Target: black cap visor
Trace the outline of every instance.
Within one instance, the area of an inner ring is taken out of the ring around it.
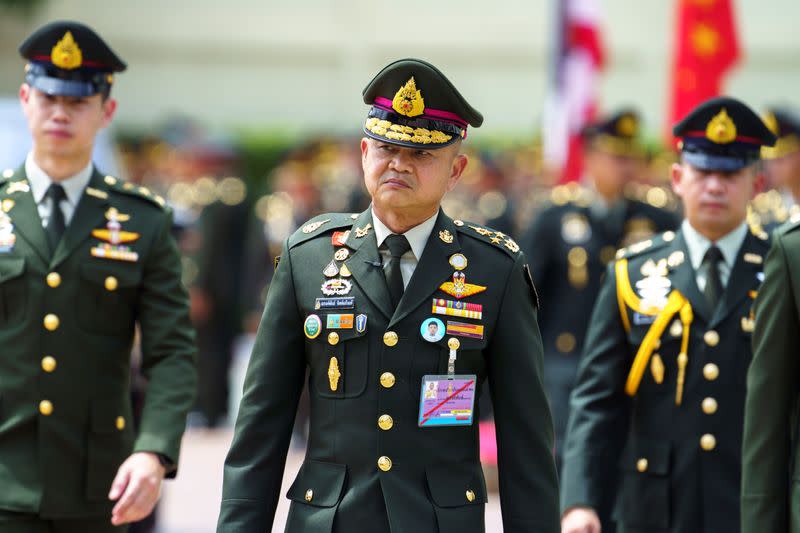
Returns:
[[[685,162],[701,170],[708,171],[712,171],[735,172],[754,163],[759,159],[756,153],[756,157],[723,155],[704,152],[690,151],[682,151],[682,157]]]

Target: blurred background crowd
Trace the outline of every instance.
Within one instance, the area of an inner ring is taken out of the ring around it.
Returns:
[[[471,161],[458,187],[445,198],[444,209],[452,217],[481,223],[520,239],[543,208],[581,199],[580,131],[596,117],[629,105],[643,118],[643,151],[634,161],[625,196],[679,214],[680,206],[669,186],[669,166],[676,159],[668,127],[687,99],[706,91],[729,93],[762,110],[771,104],[796,105],[800,71],[800,39],[793,27],[800,9],[795,0],[770,0],[767,4],[742,0],[677,0],[657,2],[598,0],[459,2],[406,1],[401,4],[359,0],[286,2],[237,0],[222,3],[199,0],[104,2],[97,0],[0,0],[0,169],[20,165],[30,144],[16,97],[24,66],[15,49],[23,37],[42,22],[58,18],[77,19],[94,26],[129,62],[129,71],[120,76],[113,91],[121,106],[114,124],[98,147],[96,161],[101,170],[143,186],[163,196],[175,211],[175,235],[183,255],[183,279],[190,291],[192,318],[198,332],[200,389],[189,427],[230,430],[252,339],[282,242],[309,218],[327,211],[361,212],[368,206],[359,153],[360,128],[366,108],[359,99],[362,86],[389,60],[407,56],[425,58],[440,66],[488,120],[464,145]],[[753,221],[765,225],[787,219],[790,207],[780,189],[781,171],[766,169],[767,189],[754,203]],[[706,9],[702,25],[690,26],[696,9]],[[303,425],[297,425],[297,444],[302,447]],[[425,19],[424,25],[401,22]],[[686,46],[696,54],[686,59]]]

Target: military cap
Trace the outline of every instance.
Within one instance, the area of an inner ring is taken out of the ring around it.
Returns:
[[[82,97],[109,91],[113,82],[113,73],[124,71],[127,66],[111,49],[98,34],[86,25],[72,21],[54,21],[40,28],[23,41],[19,48],[20,55],[28,60],[25,77],[26,83],[50,95]]]
[[[372,106],[363,129],[366,135],[377,140],[407,147],[433,149],[440,148],[451,144],[460,138],[466,138],[468,124],[477,128],[483,123],[483,115],[470,105],[443,73],[430,63],[417,59],[403,59],[394,62],[382,69],[362,91],[364,102]]]
[[[631,109],[622,109],[587,126],[583,131],[583,136],[589,146],[598,150],[616,155],[629,156],[641,156],[645,152],[639,140],[640,130],[640,120],[637,112]]]
[[[733,98],[727,97],[717,97],[704,102],[691,111],[686,117],[673,127],[673,134],[681,139],[679,146],[684,161],[698,168],[705,170],[736,171],[760,159],[760,147],[765,146],[772,146],[777,139],[754,111],[745,104]]]
[[[800,151],[800,117],[792,110],[780,107],[773,107],[768,109],[762,116],[764,122],[767,126],[777,137],[777,141],[773,147],[763,147],[761,151],[762,158],[767,159],[775,159]]]

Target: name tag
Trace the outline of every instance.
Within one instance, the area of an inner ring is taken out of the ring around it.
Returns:
[[[447,426],[472,426],[473,420],[477,375],[425,375],[422,379],[422,383],[418,424],[420,428]]]

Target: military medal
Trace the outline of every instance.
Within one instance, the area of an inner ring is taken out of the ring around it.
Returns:
[[[432,304],[432,313],[442,315],[474,319],[478,320],[482,319],[482,305],[479,304],[435,298]]]
[[[362,334],[366,331],[367,323],[368,318],[366,314],[358,314],[355,319],[355,328],[358,333]]]
[[[349,250],[345,248],[340,248],[335,252],[334,257],[337,261],[342,261],[346,260],[349,256]]]
[[[314,339],[319,335],[322,330],[322,324],[321,320],[319,316],[315,314],[311,314],[305,319],[303,328],[305,335],[308,339]]]
[[[324,282],[321,287],[322,293],[327,296],[335,296],[333,295],[343,296],[349,293],[352,288],[352,284],[349,280],[340,278],[333,278]]]
[[[331,242],[334,247],[343,246],[350,234],[350,230],[348,230],[343,232],[337,231],[332,234]]]
[[[449,263],[455,270],[459,271],[463,270],[467,267],[468,263],[467,259],[464,255],[460,253],[452,254],[449,259]]]
[[[122,222],[126,222],[130,219],[130,215],[120,213],[116,208],[112,207],[105,212],[105,216],[108,221],[106,225],[106,229],[95,229],[90,233],[96,238],[105,242],[99,244],[91,249],[91,255],[95,257],[131,262],[138,261],[138,253],[132,251],[128,246],[122,244],[138,240],[140,236],[138,233],[125,231],[122,228]]]
[[[336,277],[339,273],[339,269],[334,261],[332,261],[324,268],[323,273],[326,277],[331,278]]]
[[[421,323],[420,332],[422,338],[428,342],[434,343],[440,341],[445,336],[445,326],[443,322],[437,318],[428,318]]]
[[[354,323],[354,314],[329,314],[326,318],[327,329],[353,329]]]
[[[329,366],[327,374],[329,379],[329,384],[331,391],[335,392],[338,388],[338,383],[341,376],[340,369],[339,371],[338,361],[336,357],[331,357],[329,362]]]
[[[343,264],[341,268],[339,270],[339,276],[343,277],[344,278],[351,277],[352,275],[351,271],[349,269],[346,264]]]
[[[451,321],[447,320],[446,334],[477,339],[483,339],[484,333],[484,326],[479,324],[474,324]]]
[[[447,294],[459,299],[466,297],[485,291],[487,287],[483,286],[466,283],[464,273],[457,271],[452,276],[453,282],[445,282],[438,288]]]
[[[16,237],[14,233],[14,226],[10,217],[4,212],[0,212],[0,253],[7,253],[13,251],[16,240]]]

